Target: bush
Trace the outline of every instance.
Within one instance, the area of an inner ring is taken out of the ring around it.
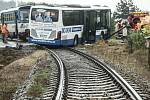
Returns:
[[[129,49],[135,50],[143,48],[145,48],[145,39],[143,34],[139,32],[134,32],[130,34],[130,36],[129,34],[127,38],[129,47],[131,48]]]

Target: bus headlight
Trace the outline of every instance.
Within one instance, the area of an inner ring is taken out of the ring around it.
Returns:
[[[49,37],[50,38],[54,39],[55,37],[56,39],[56,30],[52,31]]]
[[[36,31],[37,30],[31,29],[31,31],[30,35],[36,37],[38,37]]]

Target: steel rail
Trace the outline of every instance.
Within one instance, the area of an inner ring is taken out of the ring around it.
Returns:
[[[141,96],[125,81],[120,75],[107,64],[106,63],[99,60],[89,55],[79,51],[72,48],[65,48],[67,49],[74,52],[75,53],[76,53],[83,56],[84,57],[92,61],[96,64],[100,66],[104,69],[118,82],[122,87],[129,95],[133,100],[142,100]]]
[[[60,67],[60,75],[59,79],[60,77],[59,81],[59,85],[55,98],[55,100],[62,100],[63,96],[64,84],[64,75],[65,75],[63,62],[62,61],[56,53],[51,50],[49,50],[54,58],[56,60]]]

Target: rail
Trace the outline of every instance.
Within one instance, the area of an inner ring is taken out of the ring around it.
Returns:
[[[139,95],[126,81],[117,73],[116,72],[115,70],[114,70],[104,62],[102,62],[93,57],[89,55],[79,51],[71,48],[66,48],[68,49],[80,55],[81,55],[86,58],[92,61],[96,64],[101,66],[102,67],[108,72],[110,73],[110,74],[122,87],[129,95],[133,100],[142,100],[142,99]]]
[[[57,62],[60,67],[60,74],[59,85],[55,98],[55,100],[62,100],[63,96],[64,82],[64,68],[63,63],[57,54],[51,50],[49,50],[52,54],[52,55]]]

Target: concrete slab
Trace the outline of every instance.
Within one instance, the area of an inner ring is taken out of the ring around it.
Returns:
[[[17,42],[15,41],[8,41],[8,43],[3,43],[1,40],[0,42],[0,48],[16,48],[17,46]],[[28,43],[18,42],[18,44],[24,46],[35,45],[37,44]]]
[[[0,41],[0,48],[1,48],[13,47],[11,48],[16,47],[16,43],[14,42],[12,42],[4,43]]]

